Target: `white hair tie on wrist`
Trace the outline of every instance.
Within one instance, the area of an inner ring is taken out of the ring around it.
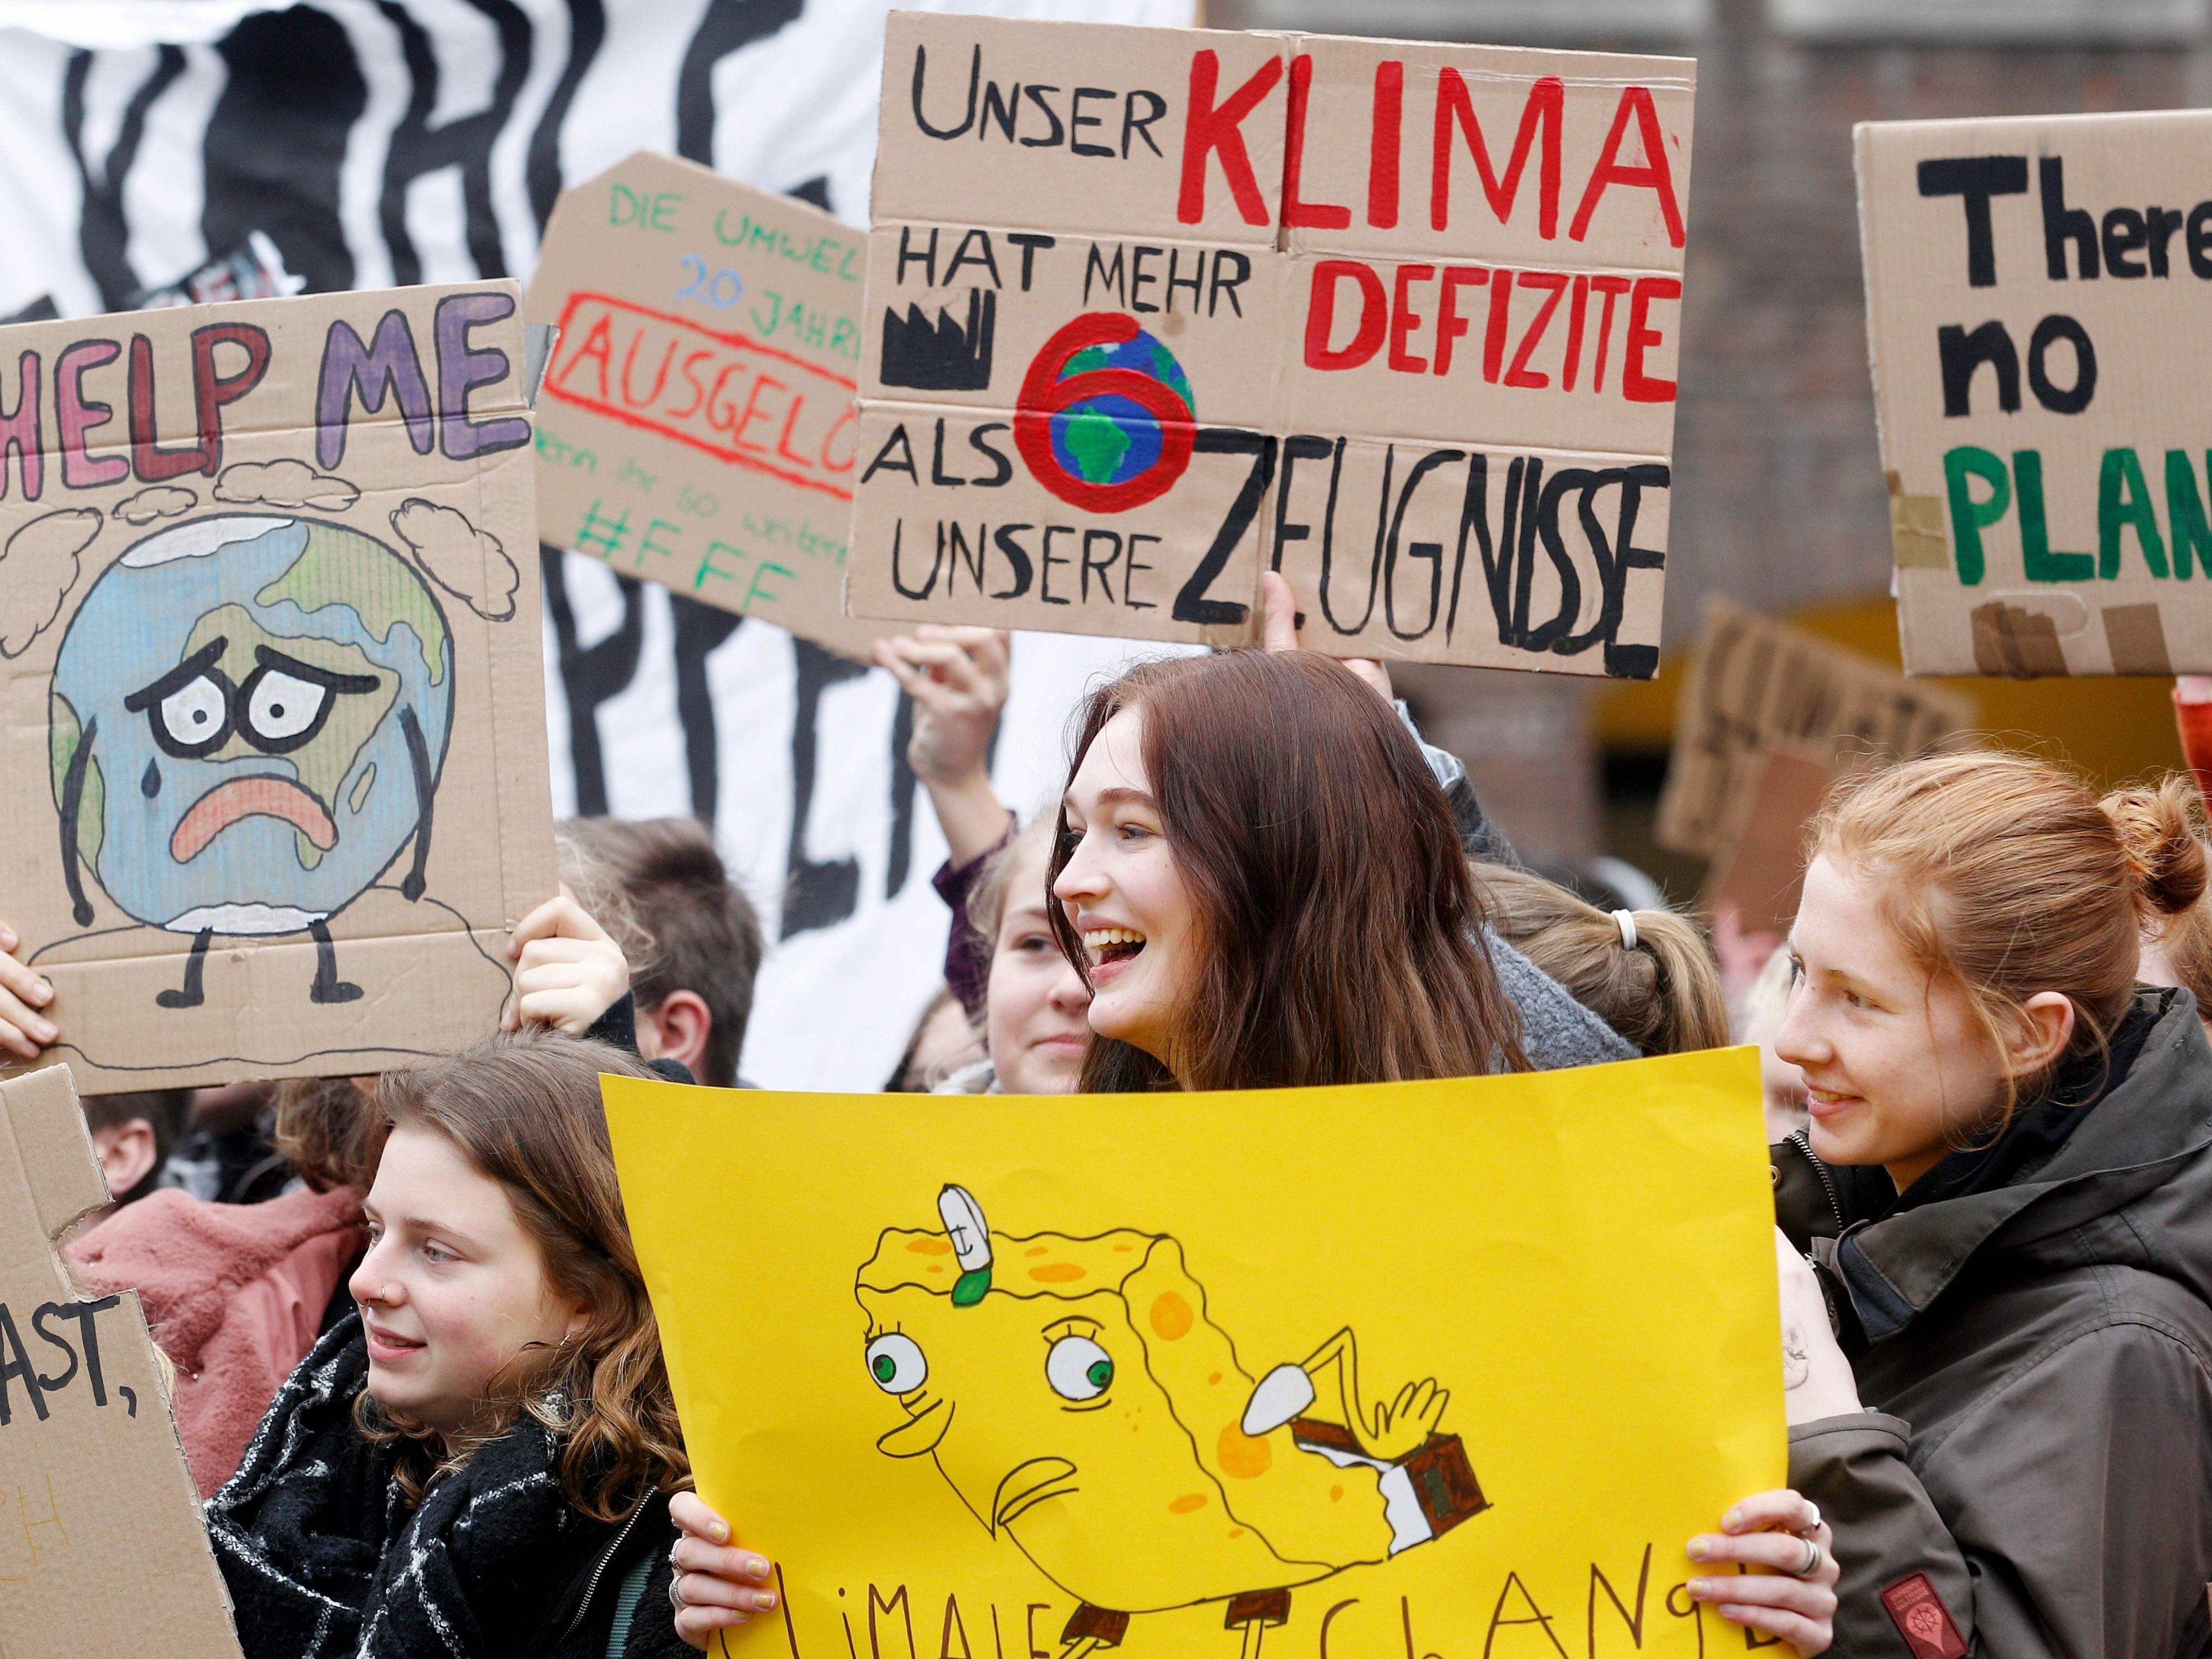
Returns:
[[[1614,910],[1610,913],[1620,930],[1623,949],[1632,951],[1638,947],[1638,935],[1633,912],[1626,908]]]

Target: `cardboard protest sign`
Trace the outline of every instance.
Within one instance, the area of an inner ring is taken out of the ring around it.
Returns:
[[[259,301],[21,325],[0,331],[0,641],[11,702],[0,769],[0,890],[27,960],[54,983],[63,1057],[88,1091],[386,1068],[454,1048],[492,1029],[507,985],[504,930],[554,889],[523,331],[515,286],[499,283]]]
[[[1710,858],[1740,836],[1752,812],[1771,751],[1786,749],[1838,769],[1850,757],[1913,757],[1960,739],[1976,720],[1972,699],[1946,688],[1913,684],[1885,665],[1715,596],[1708,599],[1705,631],[1682,689],[1668,775],[1655,829],[1660,844],[1673,851]]]
[[[2212,429],[2203,404],[2212,356],[2200,314],[2212,276],[2212,112],[1863,124],[1856,130],[1870,340],[1891,507],[1900,629],[1908,672],[1990,675],[2157,675],[2212,671],[2212,602],[2197,597],[2197,577],[2212,577]]]
[[[1297,592],[1310,643],[1330,653],[1648,678],[1656,669],[1664,563],[1694,75],[1688,60],[895,13],[889,22],[861,375],[858,487],[846,609],[856,617],[968,623],[1220,644],[1253,639],[1260,574],[1278,568]]]
[[[159,1651],[175,1659],[237,1659],[240,1648],[136,1292],[86,1299],[71,1280],[55,1242],[72,1223],[108,1200],[67,1071],[50,1066],[0,1084],[0,1650],[9,1659],[65,1659],[142,1650],[156,1631]]]
[[[1480,1654],[1508,1628],[1556,1620],[1612,1650],[1692,1656],[1730,1636],[1686,1596],[1686,1540],[1745,1494],[1781,1484],[1785,1469],[1771,1221],[1754,1054],[1740,1048],[1565,1073],[1369,1087],[1067,1100],[1052,1109],[979,1096],[948,1113],[884,1097],[735,1094],[608,1078],[603,1087],[623,1187],[702,1494],[778,1564],[783,1602],[728,1646],[757,1655],[1092,1654],[1256,1658],[1262,1651]],[[763,1145],[777,1148],[775,1179],[719,1186],[700,1172],[753,1168]],[[1352,1127],[1370,1157],[1324,1156]]]
[[[860,234],[809,204],[722,178],[702,166],[641,151],[560,197],[529,291],[528,316],[562,331],[546,376],[537,436],[538,505],[544,538],[726,610],[757,615],[847,654],[863,654],[875,629],[844,620],[841,601],[858,434],[853,400],[861,351],[861,295],[867,254]]]
[[[1758,755],[1745,809],[1735,818],[1717,852],[1698,908],[1716,915],[1723,905],[1735,908],[1744,932],[1786,934],[1793,925],[1803,890],[1805,832],[1838,771],[1826,757],[1774,748]]]

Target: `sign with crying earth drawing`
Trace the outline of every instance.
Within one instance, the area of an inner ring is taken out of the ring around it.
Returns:
[[[854,617],[966,623],[1222,644],[1252,640],[1261,571],[1280,569],[1297,592],[1308,645],[1334,653],[1643,678],[1656,671],[1667,538],[1695,65],[1686,59],[895,13],[888,28],[860,390],[856,506],[846,608]]]
[[[497,283],[194,307],[0,330],[0,652],[9,696],[0,896],[27,959],[55,984],[60,1055],[91,1091],[280,1075],[372,1072],[452,1048],[491,1029],[506,992],[504,930],[553,888],[523,334],[515,287]]]
[[[1692,1656],[1741,1638],[1687,1597],[1686,1541],[1744,1495],[1782,1484],[1785,1465],[1771,1224],[1754,1055],[1738,1049],[1567,1073],[1363,1088],[1082,1100],[1048,1114],[992,1096],[938,1116],[882,1097],[740,1094],[608,1079],[603,1087],[624,1192],[702,1493],[777,1564],[783,1607],[727,1642],[729,1651],[800,1659],[1145,1659],[1648,1653]],[[769,1146],[779,1175],[720,1194],[698,1171],[746,1169]],[[1340,1158],[1348,1126],[1395,1150]],[[1617,1157],[1624,1134],[1643,1149],[1632,1172]]]

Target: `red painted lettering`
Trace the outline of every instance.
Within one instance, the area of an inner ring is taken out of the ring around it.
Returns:
[[[1447,67],[1439,72],[1432,149],[1431,226],[1437,232],[1449,228],[1450,177],[1455,125],[1463,135],[1475,162],[1487,202],[1501,225],[1510,219],[1527,163],[1540,134],[1542,145],[1538,165],[1539,236],[1549,240],[1556,236],[1560,181],[1564,86],[1559,76],[1543,76],[1531,86],[1502,180],[1495,173],[1464,78],[1456,70]]]
[[[1288,119],[1280,220],[1285,226],[1340,230],[1350,227],[1352,215],[1348,207],[1304,201],[1300,195],[1307,113],[1313,70],[1313,59],[1303,53],[1291,63],[1288,104]]]
[[[836,473],[849,472],[856,463],[858,411],[848,400],[824,436],[821,447],[821,464],[826,471]],[[841,437],[846,440],[842,451],[842,459],[837,458],[838,449],[837,441]]]
[[[595,321],[586,337],[550,382],[557,391],[575,392],[574,378],[578,367],[589,359],[597,365],[596,394],[596,399],[603,404],[610,400],[608,374],[612,343],[611,318],[603,313]]]
[[[135,334],[130,348],[127,385],[131,441],[136,474],[142,482],[159,482],[197,471],[213,477],[220,471],[222,453],[222,408],[247,394],[264,376],[271,354],[266,331],[250,324],[223,324],[197,328],[191,334],[194,442],[166,449],[157,443],[154,349],[148,337]],[[216,350],[226,344],[243,352],[246,361],[234,374],[222,374],[216,362]]]
[[[1367,222],[1371,228],[1391,228],[1398,223],[1399,208],[1404,64],[1394,59],[1379,63],[1375,70],[1371,122]]]
[[[1505,374],[1504,385],[1526,389],[1543,389],[1551,384],[1547,374],[1528,370],[1528,362],[1546,331],[1568,283],[1566,273],[1553,271],[1523,271],[1517,274],[1516,283],[1522,289],[1547,291],[1548,297],[1530,325]]]
[[[1482,267],[1449,266],[1443,270],[1440,293],[1434,373],[1442,376],[1449,372],[1456,340],[1467,332],[1471,321],[1459,314],[1455,305],[1458,289],[1463,286],[1480,286],[1488,282],[1491,272]]]
[[[1428,361],[1411,356],[1406,349],[1411,334],[1419,328],[1422,318],[1411,308],[1407,289],[1412,283],[1430,281],[1435,275],[1435,267],[1426,264],[1401,264],[1395,271],[1393,317],[1389,334],[1388,367],[1395,373],[1424,374],[1429,370]]]
[[[86,438],[92,430],[112,422],[112,406],[87,397],[82,385],[82,374],[113,361],[123,353],[119,343],[105,339],[75,342],[60,354],[56,365],[57,416],[59,428],[64,483],[70,489],[100,488],[129,477],[130,462],[119,454],[93,460],[86,453]]]
[[[1178,222],[1194,225],[1204,221],[1207,158],[1218,153],[1234,200],[1246,223],[1266,226],[1271,221],[1244,143],[1241,123],[1273,88],[1284,71],[1280,58],[1269,58],[1226,102],[1216,103],[1219,76],[1218,54],[1208,47],[1193,53],[1178,206]]]
[[[14,410],[0,413],[0,497],[4,497],[7,487],[7,460],[11,451],[15,458],[22,495],[26,501],[36,501],[40,495],[43,481],[43,446],[40,441],[41,383],[40,354],[26,350],[18,358],[18,395]]]
[[[1490,285],[1490,301],[1484,349],[1484,377],[1486,382],[1498,383],[1503,367],[1514,273],[1499,270]]]
[[[271,346],[266,330],[253,324],[235,323],[205,325],[194,331],[191,338],[196,416],[207,455],[206,471],[211,477],[220,469],[222,456],[221,409],[248,394],[264,379],[271,361]],[[216,364],[216,353],[226,345],[245,352],[246,362],[234,374],[222,374]]]
[[[784,383],[766,374],[757,374],[744,410],[732,430],[732,441],[741,447],[765,451],[765,445],[747,442],[744,434],[752,422],[768,413],[758,407],[764,389],[773,387],[779,391],[789,391]]]
[[[197,471],[215,472],[211,454],[216,441],[212,418],[199,425],[196,441],[179,447],[162,448],[156,441],[153,348],[148,336],[133,335],[129,353],[127,387],[131,443],[137,477],[144,483],[161,482]]]
[[[803,466],[811,464],[808,457],[789,447],[790,441],[805,406],[804,393],[793,396],[781,432],[777,441],[776,452],[782,458]]]
[[[1378,274],[1358,260],[1318,260],[1314,267],[1305,339],[1305,361],[1309,368],[1322,370],[1343,370],[1358,368],[1371,359],[1382,344],[1390,313],[1389,301]],[[1334,331],[1336,297],[1340,283],[1349,277],[1360,289],[1362,311],[1353,339],[1341,349],[1332,349],[1328,343]]]
[[[1616,297],[1630,291],[1630,279],[1618,276],[1595,276],[1590,278],[1590,289],[1603,295],[1591,388],[1594,393],[1602,391],[1611,327],[1613,320]]]
[[[544,385],[546,397],[696,448],[726,462],[848,501],[851,495],[842,477],[854,468],[853,382],[739,332],[716,332],[684,318],[638,307],[610,296],[580,292],[572,296],[562,316],[562,346]],[[582,343],[571,352],[565,342]]]
[[[1662,343],[1664,336],[1659,330],[1647,326],[1649,304],[1655,301],[1680,300],[1682,291],[1679,279],[1655,276],[1637,279],[1632,298],[1624,354],[1622,383],[1624,396],[1630,401],[1653,403],[1674,401],[1677,383],[1649,376],[1644,373],[1644,354],[1647,349]]]
[[[1617,184],[1654,191],[1672,247],[1682,248],[1685,240],[1684,226],[1674,188],[1663,138],[1650,90],[1639,85],[1625,88],[1613,123],[1569,230],[1571,240],[1585,240],[1592,216],[1607,190]],[[1624,166],[1619,154],[1632,114],[1637,123],[1645,161],[1640,167]]]
[[[1589,280],[1586,275],[1576,274],[1573,281],[1565,361],[1562,379],[1562,390],[1571,392],[1575,387],[1585,325]]]
[[[634,372],[640,349],[645,343],[646,334],[641,331],[633,336],[621,377],[621,392],[623,402],[632,408],[646,408],[658,403],[666,385],[678,343],[675,338],[669,339],[661,357],[656,378],[650,391],[641,397],[635,392]]]
[[[696,370],[698,364],[712,360],[714,354],[709,350],[696,350],[687,355],[682,365],[682,373],[694,392],[692,401],[680,409],[668,410],[668,418],[673,421],[686,419],[696,413],[706,399],[708,389],[697,378]]]

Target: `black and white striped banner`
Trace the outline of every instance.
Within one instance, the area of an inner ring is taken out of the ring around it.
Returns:
[[[866,224],[886,0],[9,0],[0,3],[0,316],[46,298],[65,316],[117,309],[264,236],[310,291],[528,275],[557,192],[641,148],[672,152]],[[783,634],[635,584],[574,553],[546,556],[548,684],[556,811],[702,815],[760,906],[773,944],[745,1052],[747,1077],[769,1086],[870,1090],[884,1081],[937,981],[944,915],[927,881],[944,845],[902,757],[910,715],[891,680]],[[1115,642],[1039,636],[1017,641],[1015,693],[998,752],[1001,795],[1027,808],[1055,781],[1066,713],[1085,684],[1126,654]],[[906,0],[918,9],[1188,25],[1192,0]]]

